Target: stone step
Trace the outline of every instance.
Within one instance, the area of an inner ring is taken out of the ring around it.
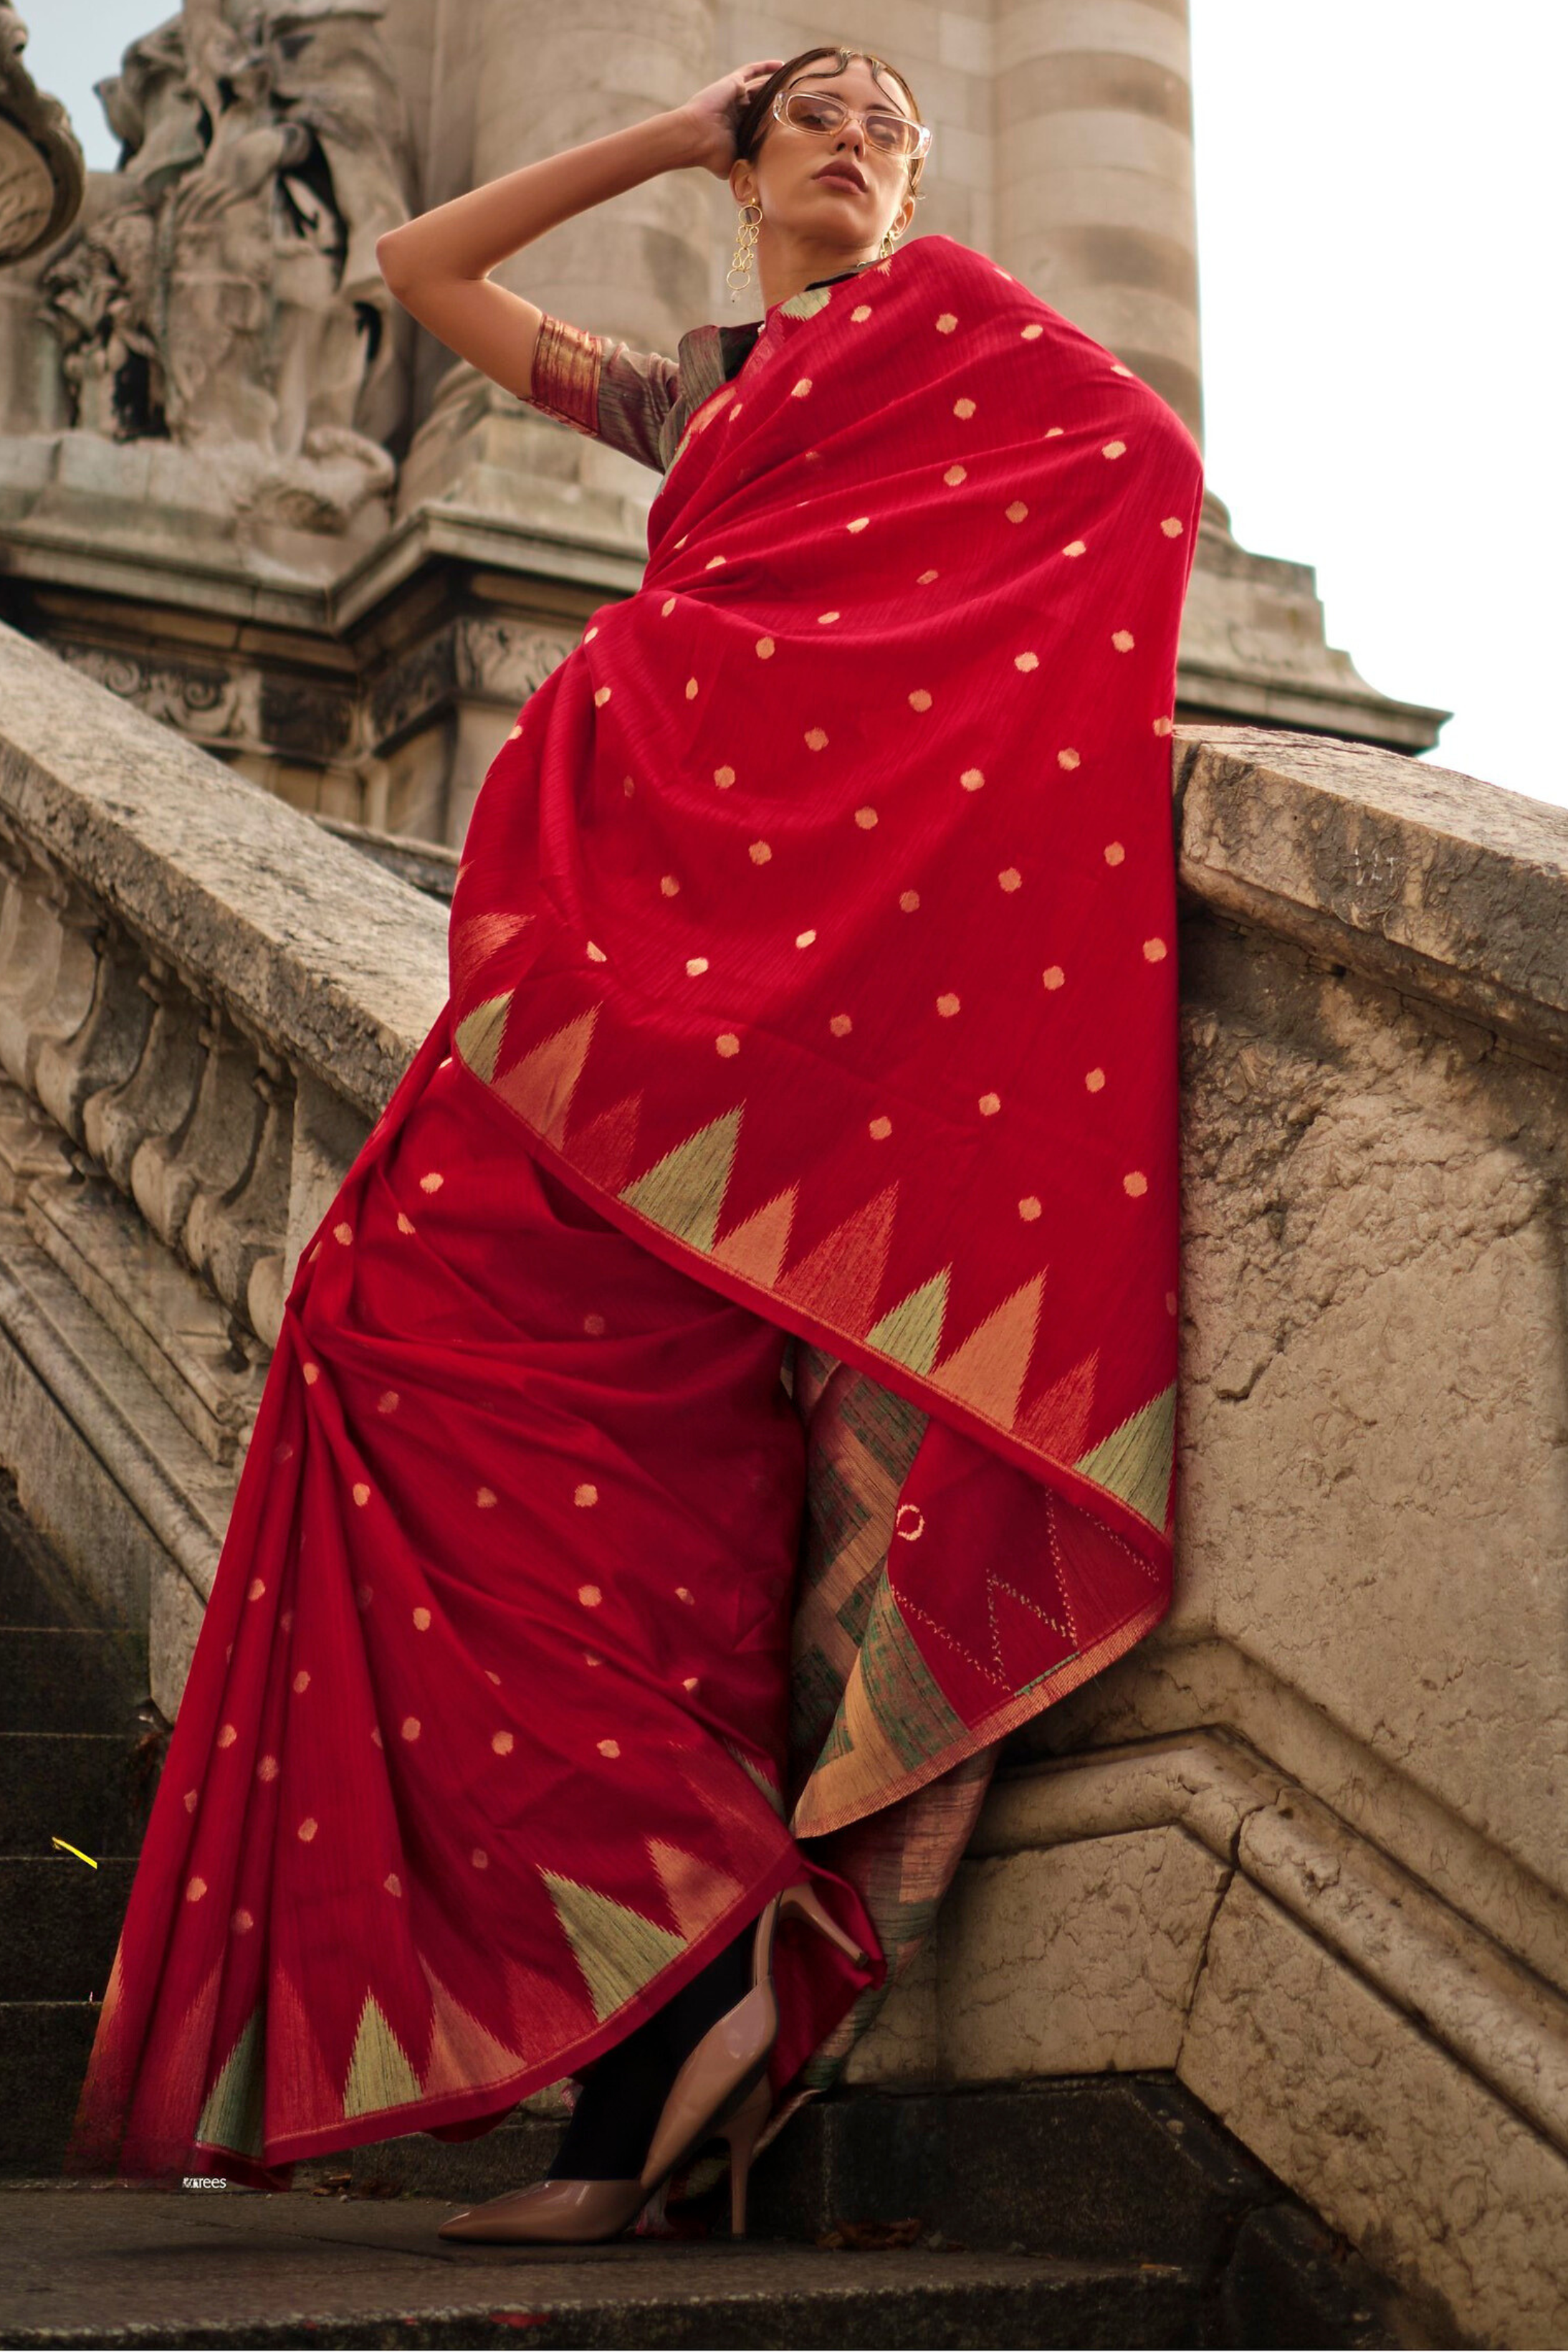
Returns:
[[[1154,2264],[1190,2273],[1234,2307],[1233,2333],[1200,2339],[1236,2344],[1426,2343],[1419,2324],[1369,2266],[1307,2210],[1170,2075],[1119,2075],[946,2090],[835,2093],[803,2108],[754,2168],[750,2221],[758,2236],[811,2244],[835,2236],[871,2244],[908,2230],[976,2252],[1109,2269]],[[299,2170],[296,2182],[341,2183],[352,2196],[437,2198],[476,2203],[546,2174],[561,2126],[519,2110],[476,2141],[447,2143],[422,2135],[367,2145]],[[724,2191],[695,2208],[698,2220],[722,2228]]]
[[[95,1627],[99,1622],[54,1550],[29,1522],[22,1507],[13,1474],[0,1467],[0,1622],[14,1625]]]
[[[12,1733],[103,1730],[131,1717],[139,1701],[146,1696],[143,1645],[130,1632],[0,1622],[0,1725]]]
[[[96,2032],[98,2007],[84,2000],[0,2002],[0,2179],[58,2179]]]
[[[0,1732],[0,1854],[13,1857],[57,1853],[50,1841],[57,1834],[97,1860],[138,1854],[151,1809],[153,1771],[142,1774],[137,1739],[128,1732]],[[163,1744],[150,1730],[156,1756]]]
[[[0,1857],[0,1916],[6,1924],[0,1943],[0,2002],[83,2001],[104,1994],[134,1874],[136,1863],[130,1857],[98,1858],[96,1870],[71,1855],[57,1852],[48,1856]]]
[[[33,1561],[5,1544],[0,1529],[0,1618],[9,1624],[40,1625],[62,1622],[56,1603]]]
[[[758,2227],[769,2235],[811,2242],[838,2225],[881,2229],[914,2219],[971,2247],[1091,2262],[1212,2263],[1249,2212],[1279,2202],[1288,2192],[1170,2076],[1111,2075],[967,2089],[833,2094],[804,2107],[753,2168],[752,2203]],[[349,2149],[328,2168],[344,2174],[357,2192],[484,2200],[545,2174],[561,2126],[518,2110],[496,2130],[470,2141],[445,2142],[420,2133]]]
[[[19,2255],[0,2292],[0,2340],[10,2346],[312,2347],[577,2347],[1195,2346],[1214,2341],[1205,2282],[1186,2270],[1155,2264],[1104,2267],[918,2246],[838,2252],[750,2240],[742,2244],[641,2241],[579,2250],[465,2247],[435,2237],[449,2204],[192,2191],[147,2194],[32,2189],[6,2191],[0,2207]]]

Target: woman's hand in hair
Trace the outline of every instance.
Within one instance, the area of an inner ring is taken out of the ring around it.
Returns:
[[[737,156],[736,137],[741,115],[761,85],[786,62],[778,58],[755,61],[717,79],[694,95],[680,110],[692,126],[693,149],[689,163],[708,170],[720,178],[727,178]]]

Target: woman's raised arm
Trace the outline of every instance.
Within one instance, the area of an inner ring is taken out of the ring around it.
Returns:
[[[377,260],[389,289],[404,307],[450,349],[521,399],[531,395],[533,357],[543,313],[538,306],[489,280],[489,270],[562,222],[670,169],[705,168],[723,178],[735,158],[735,128],[748,97],[783,60],[758,60],[705,88],[681,107],[513,172],[384,233],[376,245]]]

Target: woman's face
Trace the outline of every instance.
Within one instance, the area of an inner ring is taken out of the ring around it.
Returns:
[[[858,113],[874,109],[913,117],[910,106],[894,79],[879,80],[865,59],[852,57],[842,72],[832,72],[831,59],[802,70],[787,88],[812,93],[831,92],[856,111],[832,134],[803,130],[769,115],[756,157],[735,164],[729,184],[739,203],[759,203],[765,226],[856,254],[877,247],[889,226],[901,233],[914,213],[907,157],[887,154],[868,142]]]

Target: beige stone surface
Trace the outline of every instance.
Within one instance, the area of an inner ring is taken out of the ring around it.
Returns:
[[[1389,2003],[1333,1963],[1312,1937],[1239,1876],[1221,1904],[1177,2065],[1181,2078],[1263,2159],[1373,2261],[1406,2286],[1441,2294],[1468,2335],[1488,2345],[1560,2346],[1568,2328],[1568,2163]]]
[[[1500,1049],[1496,1037],[1351,977],[1316,970],[1278,940],[1207,922],[1184,929],[1185,1118],[1182,1405],[1179,1433],[1178,1625],[1228,1640],[1561,1895],[1568,1885],[1561,1828],[1568,1731],[1568,1662],[1561,1634],[1568,1560],[1568,1397],[1563,1283],[1563,1082],[1556,1073]]]
[[[1124,1659],[1037,1720],[1029,1744],[1036,1753],[1068,1756],[1218,1725],[1269,1759],[1281,1776],[1315,1792],[1345,1824],[1370,1841],[1562,1993],[1568,1993],[1568,1902],[1394,1764],[1231,1642],[1217,1638],[1188,1640],[1162,1629]],[[1001,1790],[1021,1784],[1003,1782],[982,1822],[982,1836],[995,1842]]]
[[[941,2027],[944,2006],[938,1939],[933,1936],[919,1949],[913,1962],[895,1984],[872,2027],[856,2045],[847,2063],[843,2079],[853,2086],[935,2082],[943,2078]]]
[[[1568,2000],[1325,1805],[1225,1732],[1199,1731],[1118,1749],[1098,1749],[994,1781],[970,1847],[969,1861],[1064,1850],[1134,1832],[1175,1831],[1192,1838],[1228,1871],[1235,1866],[1310,1928],[1344,1966],[1418,2021],[1460,2061],[1568,2155]],[[1137,1931],[1146,1942],[1167,1890],[1164,1881],[1146,1885]]]
[[[1209,728],[1185,739],[1176,769],[1182,882],[1213,909],[1239,917],[1375,978],[1479,1016],[1559,1058],[1568,1043],[1568,930],[1560,917],[1568,872],[1568,810],[1375,748],[1281,732]]]
[[[945,2073],[958,2081],[1168,2066],[1175,2063],[1216,1896],[1227,1874],[1222,1864],[1177,1830],[1152,1830],[962,1864],[940,1918],[941,2055]]]
[[[219,982],[229,1001],[343,1097],[376,1116],[444,1001],[446,911],[281,803],[236,780],[174,734],[89,682],[71,679],[51,655],[9,629],[0,628],[0,802],[45,848],[53,847],[84,885],[194,977]]]

